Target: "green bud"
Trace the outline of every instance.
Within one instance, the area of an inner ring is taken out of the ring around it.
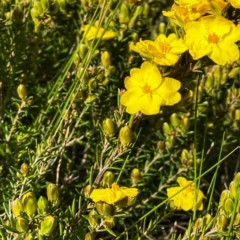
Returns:
[[[145,18],[149,18],[150,7],[149,3],[147,3],[145,2],[143,6],[143,8],[142,13]]]
[[[56,218],[50,215],[45,217],[44,218],[40,223],[40,227],[39,231],[40,235],[46,236],[50,236],[51,234],[55,229],[57,225],[57,221]]]
[[[240,222],[240,213],[236,213],[233,224],[233,226],[238,226],[239,228]]]
[[[218,230],[223,229],[227,226],[228,222],[227,218],[223,215],[221,215],[217,217],[217,223],[216,226]]]
[[[183,149],[180,157],[181,161],[181,162],[183,165],[187,165],[187,163],[189,159],[189,153],[187,149]]]
[[[18,198],[14,200],[11,205],[12,212],[15,217],[18,217],[19,216],[22,211],[23,213],[23,207],[21,199]]]
[[[158,141],[157,146],[160,151],[164,151],[166,147],[165,144],[165,142],[163,141]]]
[[[166,147],[168,149],[172,148],[175,144],[176,140],[176,136],[175,135],[171,135],[167,138]]]
[[[13,11],[12,16],[14,22],[18,24],[21,24],[23,22],[24,14],[21,8],[17,6],[16,6]]]
[[[103,223],[103,226],[111,229],[112,228],[115,226],[115,218],[112,216],[106,216],[104,219],[102,225]]]
[[[240,109],[236,109],[234,112],[234,117],[235,121],[240,121]]]
[[[33,215],[36,213],[37,207],[37,201],[34,193],[33,192],[29,192],[25,194],[24,194],[22,198],[22,202],[24,211],[30,218],[34,216]]]
[[[193,225],[193,230],[196,234],[196,232],[200,232],[202,230],[203,224],[203,218],[198,218],[195,222],[194,227]]]
[[[83,102],[86,104],[88,104],[94,101],[95,99],[96,101],[96,96],[89,94],[85,101]]]
[[[127,24],[129,21],[129,12],[128,8],[126,4],[121,4],[120,8],[120,12],[118,16],[119,18],[119,23],[122,24]]]
[[[225,212],[227,215],[229,217],[233,211],[234,203],[232,199],[233,198],[229,198],[225,199],[224,203],[223,208],[225,211]]]
[[[104,51],[101,56],[101,62],[103,67],[108,68],[111,64],[111,57],[108,51]]]
[[[173,113],[170,117],[170,122],[173,127],[176,128],[180,125],[180,122],[178,117],[176,113]]]
[[[133,184],[136,184],[141,178],[141,173],[139,169],[138,168],[134,168],[131,173],[131,180]]]
[[[240,172],[238,172],[234,178],[234,181],[236,188],[240,187]]]
[[[230,78],[234,78],[238,75],[239,75],[240,68],[239,67],[235,67],[228,73],[228,77]]]
[[[134,27],[137,19],[140,14],[142,13],[143,7],[139,5],[139,6],[136,7],[132,17],[131,17],[129,22],[128,25],[128,26],[130,29]]]
[[[36,9],[35,8],[31,8],[30,13],[33,20],[33,21],[37,20],[37,19],[39,15]]]
[[[95,203],[96,208],[99,213],[100,214],[105,216],[110,215],[113,213],[113,206],[110,205],[106,203],[102,202],[99,202]]]
[[[49,183],[47,187],[47,197],[49,201],[54,202],[58,202],[60,193],[59,188],[58,186],[52,183]]]
[[[119,207],[120,208],[122,208],[133,205],[135,203],[136,199],[136,197],[132,197],[126,196],[125,198],[121,199],[121,200],[116,202],[115,205]]]
[[[163,124],[163,129],[164,135],[166,135],[170,134],[171,130],[170,125],[166,122],[164,123]]]
[[[37,204],[38,208],[38,212],[41,214],[45,214],[47,212],[49,204],[47,199],[45,197],[41,196],[40,197],[38,200]]]
[[[221,208],[224,204],[224,202],[226,199],[231,197],[231,194],[229,190],[226,190],[222,191],[220,198],[219,204],[219,208]]]
[[[96,89],[98,85],[98,83],[95,77],[94,77],[90,79],[88,83],[88,87],[90,92]]]
[[[19,98],[23,99],[22,100],[26,98],[28,93],[27,94],[27,89],[25,85],[21,84],[17,87],[17,91]]]
[[[93,230],[98,224],[98,218],[95,216],[99,215],[97,211],[93,210],[91,211],[90,212],[88,216],[88,220]]]
[[[228,78],[228,77],[227,73],[223,72],[221,75],[220,83],[223,85],[227,82]]]
[[[108,118],[104,120],[103,123],[103,130],[106,136],[111,136],[113,135],[115,130],[115,128],[114,130],[115,126],[114,122],[110,119]]]
[[[181,123],[181,127],[184,132],[187,132],[190,126],[190,122],[188,117],[184,117],[183,119],[182,117]]]
[[[33,6],[33,7],[36,11],[39,17],[40,16],[43,14],[43,9],[41,3],[38,1],[34,1]]]
[[[91,185],[87,185],[84,189],[83,191],[84,193],[85,198],[89,198],[90,193],[92,189]]]
[[[232,181],[229,186],[229,188],[231,195],[232,198],[235,198],[236,194],[236,188],[235,183],[236,182]]]
[[[206,214],[203,218],[203,222],[204,226],[208,229],[210,227],[211,227],[213,220],[212,222],[213,219],[211,215],[210,214]]]
[[[34,240],[35,239],[33,234],[31,233],[27,233],[26,235],[25,233],[24,240]]]
[[[102,185],[104,188],[110,187],[113,183],[115,178],[113,173],[110,171],[106,171],[103,176]]]
[[[85,239],[86,240],[95,240],[95,238],[94,234],[93,234],[89,232],[87,234],[86,232]]]
[[[218,65],[214,65],[213,68],[213,76],[216,84],[218,85],[219,81],[220,83],[221,73],[221,67]]]
[[[159,34],[165,34],[166,28],[166,24],[164,22],[160,22],[159,27],[158,25]]]
[[[86,56],[88,52],[88,48],[86,44],[81,43],[79,46],[78,51],[81,59],[84,59]]]
[[[49,9],[49,0],[40,0],[41,6],[43,10],[43,12],[47,12]]]
[[[64,14],[66,14],[66,1],[64,0],[57,0],[60,11]]]
[[[19,232],[26,232],[28,230],[29,226],[29,224],[28,220],[25,220],[27,219],[21,217],[17,217],[15,221],[16,230]]]
[[[29,170],[29,165],[25,163],[24,162],[21,166],[20,170],[22,173],[24,177],[25,175],[25,178],[28,174]]]
[[[136,32],[135,31],[132,35],[132,39],[134,43],[135,43],[139,41],[139,34]]]
[[[129,145],[132,142],[133,138],[133,133],[129,126],[125,126],[121,128],[119,134],[119,139],[122,145],[125,146]]]

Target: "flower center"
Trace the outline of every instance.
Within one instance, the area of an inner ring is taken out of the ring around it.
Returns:
[[[217,34],[213,33],[211,34],[209,34],[208,38],[208,42],[213,43],[217,43],[219,40],[219,38]]]
[[[145,87],[144,85],[142,89],[144,93],[151,93],[152,92],[150,87],[146,82]]]
[[[169,52],[170,48],[169,44],[165,42],[161,42],[159,45],[159,47],[160,51],[164,53]]]
[[[113,183],[111,187],[111,189],[113,192],[117,192],[120,188],[119,187],[116,183]]]

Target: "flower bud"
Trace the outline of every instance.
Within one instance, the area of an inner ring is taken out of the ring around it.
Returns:
[[[184,117],[181,121],[181,127],[183,131],[183,132],[187,132],[188,131],[190,126],[190,122],[188,117]]]
[[[221,75],[221,77],[220,81],[221,85],[223,85],[227,82],[228,78],[228,77],[227,73],[223,72]]]
[[[12,212],[15,217],[18,217],[19,216],[22,211],[23,213],[23,207],[21,199],[18,198],[14,200],[11,205]]]
[[[27,231],[29,227],[29,223],[28,220],[24,219],[26,218],[21,217],[17,217],[15,221],[16,230],[19,232],[25,232]]]
[[[110,205],[106,203],[102,202],[99,202],[95,203],[95,205],[97,210],[100,214],[105,216],[110,215],[113,213],[113,207]]]
[[[212,220],[213,220],[212,216],[210,214],[206,214],[203,218],[203,223],[205,227],[205,229],[206,229],[210,228],[213,222]]]
[[[13,21],[17,24],[21,24],[23,22],[24,14],[21,8],[17,6],[16,6],[13,11],[12,15]]]
[[[89,213],[88,218],[88,220],[93,230],[98,224],[98,218],[95,217],[98,215],[98,212],[94,210],[93,210]]]
[[[160,22],[159,27],[158,25],[159,34],[164,34],[165,35],[166,28],[166,24],[164,22]]]
[[[24,211],[30,218],[34,216],[33,215],[36,213],[37,207],[37,201],[34,193],[33,192],[29,192],[25,194],[24,194],[22,198],[22,202]]]
[[[23,99],[22,100],[26,98],[28,93],[27,94],[27,89],[25,85],[21,84],[17,87],[17,91],[19,98]]]
[[[92,189],[91,185],[87,185],[84,189],[83,191],[84,193],[85,198],[89,198],[90,193]]]
[[[234,198],[235,198],[236,194],[236,188],[235,183],[236,182],[232,181],[229,186],[229,190],[231,194],[231,197]]]
[[[200,232],[202,230],[203,224],[203,218],[198,218],[195,222],[194,227],[193,225],[193,230],[196,234],[196,232]]]
[[[240,222],[240,213],[236,213],[233,224],[233,226],[238,226],[239,228]]]
[[[22,173],[24,177],[25,175],[25,178],[28,174],[29,170],[29,165],[25,163],[24,162],[21,166],[20,170]]]
[[[43,12],[43,9],[41,3],[38,1],[34,1],[33,6],[33,7],[36,11],[38,14],[38,16],[41,16]]]
[[[90,103],[96,99],[96,96],[92,95],[89,94],[87,98],[84,102],[86,104]]]
[[[131,129],[130,130],[129,126],[125,126],[121,128],[119,134],[119,139],[122,145],[124,146],[128,145],[132,142],[133,138],[133,133]]]
[[[86,232],[85,239],[86,240],[94,240],[95,238],[95,237],[92,233],[88,232],[87,234]]]
[[[239,67],[235,67],[228,73],[228,77],[231,78],[235,78],[239,73],[240,68]]]
[[[45,214],[47,212],[49,204],[47,199],[45,197],[41,196],[40,197],[38,200],[37,204],[38,208],[38,212],[41,214]]]
[[[173,113],[170,117],[170,122],[173,127],[176,128],[180,125],[180,122],[178,117],[176,113]]]
[[[40,0],[41,6],[42,8],[44,13],[48,11],[49,7],[49,0]]]
[[[108,118],[104,120],[103,123],[103,130],[106,136],[112,136],[115,130],[114,127],[115,129],[114,122],[110,119]]]
[[[129,12],[128,8],[126,4],[121,4],[120,8],[120,12],[118,18],[119,16],[119,23],[122,24],[127,24],[129,21]]]
[[[218,230],[223,229],[227,226],[228,222],[227,218],[223,215],[221,215],[217,217],[217,223],[216,226]]]
[[[143,7],[141,6],[137,6],[135,9],[135,10],[132,17],[130,19],[128,23],[128,26],[130,29],[134,27],[136,23],[136,21],[138,18],[138,17],[141,13],[143,9]]]
[[[168,135],[171,131],[170,125],[166,122],[164,122],[163,125],[163,129],[164,135]]]
[[[104,188],[110,187],[114,182],[115,176],[114,178],[114,174],[110,171],[106,171],[103,176],[102,185]]]
[[[234,206],[234,202],[233,202],[232,198],[226,198],[224,202],[223,209],[224,209],[226,214],[227,214],[228,217],[230,217],[230,216],[233,211]]]
[[[219,204],[219,208],[221,208],[224,204],[224,202],[226,199],[231,197],[231,194],[229,190],[226,190],[222,191],[220,198]]]
[[[157,147],[160,151],[164,151],[166,147],[165,144],[165,142],[163,141],[158,141],[157,146]]]
[[[108,68],[111,64],[111,57],[108,51],[104,51],[101,56],[101,62],[103,67]]]
[[[133,32],[135,33],[132,33],[132,39],[134,43],[135,43],[139,41],[139,34],[137,32]]]
[[[180,160],[181,158],[181,162],[183,165],[187,165],[187,163],[189,159],[189,153],[187,149],[183,149],[181,155]]]
[[[111,229],[112,228],[115,226],[115,218],[112,216],[106,216],[105,219],[104,218],[102,225],[103,223],[103,226]]]
[[[171,149],[175,144],[176,140],[176,136],[174,135],[170,135],[167,139],[166,143],[166,147],[167,149]]]
[[[51,234],[55,229],[57,225],[57,221],[56,218],[50,215],[45,217],[44,218],[40,223],[40,227],[39,231],[40,235],[47,236],[51,235]]]
[[[25,233],[24,240],[34,240],[34,235],[31,233],[27,233],[26,235]]]
[[[234,178],[235,187],[238,189],[240,186],[240,172],[238,172]]]
[[[52,183],[49,183],[47,187],[47,197],[49,201],[54,202],[58,202],[60,193],[59,188],[58,186]]]
[[[79,45],[78,51],[81,59],[84,59],[86,56],[88,52],[88,48],[87,45],[86,45],[82,43],[82,44]]]
[[[131,173],[131,180],[133,184],[136,184],[141,178],[141,174],[139,169],[138,168],[134,168]]]

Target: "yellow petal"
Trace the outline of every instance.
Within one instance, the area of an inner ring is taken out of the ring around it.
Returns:
[[[104,189],[94,189],[90,195],[89,197],[95,202],[103,201],[109,204],[113,204],[115,199],[115,197],[111,190],[108,188]]]
[[[138,195],[138,189],[136,188],[123,188],[122,186],[121,190],[125,195],[130,197],[134,197]]]

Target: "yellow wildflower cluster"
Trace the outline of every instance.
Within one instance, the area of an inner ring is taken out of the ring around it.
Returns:
[[[187,180],[183,177],[178,177],[177,181],[179,185],[179,187],[172,187],[167,189],[167,194],[168,198],[172,198],[168,201],[170,202],[170,206],[175,209],[181,209],[185,211],[189,211],[190,210],[194,211],[195,207],[195,205],[197,210],[202,210],[203,208],[203,203],[202,203],[204,196],[203,192],[201,190],[197,190],[192,182]],[[195,196],[197,193],[197,201],[195,201]],[[186,186],[189,185],[188,187]]]

